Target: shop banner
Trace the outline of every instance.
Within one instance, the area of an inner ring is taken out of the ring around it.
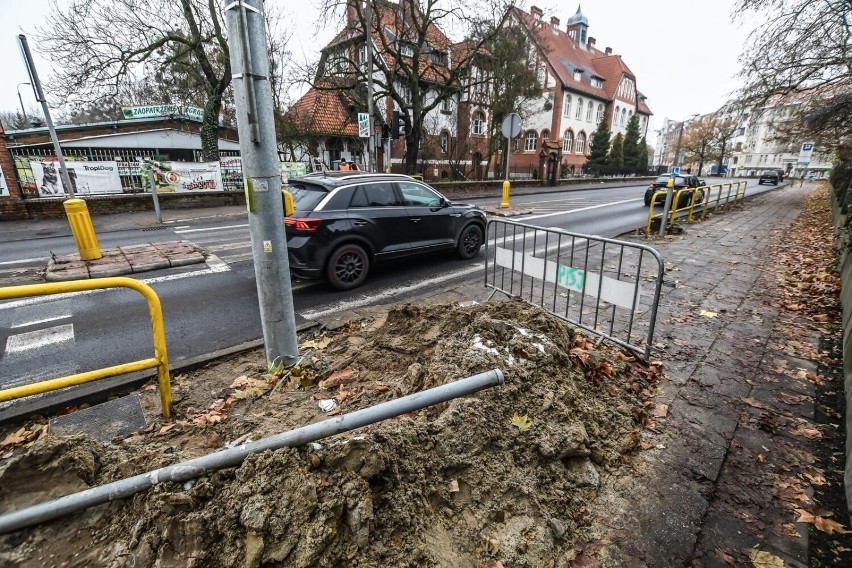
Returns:
[[[199,122],[203,122],[203,109],[197,107],[178,105],[169,105],[127,106],[121,106],[122,113],[125,119],[151,118],[160,117],[164,118],[173,116],[187,118]]]
[[[147,178],[149,169],[153,168],[154,178],[157,185],[157,191],[161,193],[181,193],[205,191],[224,191],[221,173],[221,167],[219,162],[196,163],[192,162],[157,162],[152,164],[147,162],[142,165],[142,175],[145,182],[145,190],[150,192],[150,183]]]
[[[0,197],[8,197],[10,194],[8,187],[8,183],[5,177],[1,165],[0,167]]]
[[[76,194],[83,195],[122,193],[122,187],[116,162],[80,161],[66,160],[66,166],[70,180]],[[62,196],[66,195],[60,176],[60,170],[58,161],[29,161],[40,196]]]
[[[307,174],[307,164],[304,162],[280,162],[281,179],[283,184],[287,184],[290,177],[303,176]]]

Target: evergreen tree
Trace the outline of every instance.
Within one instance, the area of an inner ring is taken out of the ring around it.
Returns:
[[[648,168],[649,156],[649,147],[644,136],[639,143],[637,162],[637,173],[642,174],[647,173]]]
[[[608,162],[611,173],[620,173],[617,171],[625,166],[625,144],[623,135],[619,132],[614,138],[612,142],[608,157]]]
[[[605,112],[590,140],[589,153],[585,167],[588,172],[595,174],[600,174],[605,168],[608,162],[607,158],[610,146],[610,141],[611,133],[607,123],[607,118]]]
[[[624,166],[628,168],[635,168],[641,165],[639,161],[640,141],[639,118],[637,114],[633,114],[629,120],[624,138],[623,146]]]

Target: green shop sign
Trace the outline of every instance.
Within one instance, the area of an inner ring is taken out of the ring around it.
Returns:
[[[161,117],[178,117],[185,118],[199,122],[203,122],[203,116],[204,112],[202,108],[180,105],[150,105],[146,106],[121,106],[124,119],[152,118]]]

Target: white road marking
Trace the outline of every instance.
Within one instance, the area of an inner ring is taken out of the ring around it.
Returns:
[[[211,245],[206,246],[207,250],[219,252],[236,249],[246,248],[250,248],[252,246],[251,242],[230,242],[232,243],[220,244],[209,246]]]
[[[174,230],[174,233],[179,234],[202,232],[220,231],[222,230],[249,227],[248,223],[244,224],[232,225],[225,226],[206,228],[194,229]]]
[[[0,386],[3,389],[26,385],[38,382],[76,374],[80,371],[80,365],[67,361],[62,363],[45,365],[24,375],[7,380],[4,380]],[[4,403],[0,403],[0,409],[6,408],[16,403],[15,399]],[[35,397],[43,396],[43,394],[31,395]]]
[[[14,325],[10,326],[11,329],[21,328],[24,327],[28,327],[59,320],[71,318],[71,314],[64,315],[27,322]]]
[[[65,325],[55,326],[49,328],[8,336],[5,352],[8,356],[8,354],[36,349],[49,345],[53,345],[74,340],[74,335],[73,324],[63,324]]]
[[[191,225],[181,225],[183,226],[178,226],[172,228],[175,230],[187,229],[191,227]]]
[[[22,259],[11,261],[6,261],[0,262],[0,266],[20,264],[28,263],[41,262],[46,262],[48,259],[48,257],[38,257],[36,258],[32,258]]]
[[[518,219],[524,221],[561,215],[573,214],[599,208],[604,207],[637,201],[640,201],[644,198],[635,198],[626,200],[601,204],[573,210],[551,213],[527,216],[519,216]]]
[[[140,279],[140,281],[149,285],[168,281],[172,281],[212,274],[222,273],[231,271],[229,265],[214,255],[209,255],[207,261],[209,268],[157,277],[144,279]],[[0,310],[6,309],[10,309],[61,300],[100,293],[104,292],[104,289],[70,293],[65,293],[47,296],[25,298],[0,304]]]

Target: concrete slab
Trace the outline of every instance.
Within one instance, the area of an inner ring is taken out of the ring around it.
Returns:
[[[136,393],[55,418],[50,419],[49,436],[71,436],[79,434],[85,434],[93,438],[103,441],[108,441],[116,437],[124,437],[146,428],[147,424],[141,405],[141,395]]]

